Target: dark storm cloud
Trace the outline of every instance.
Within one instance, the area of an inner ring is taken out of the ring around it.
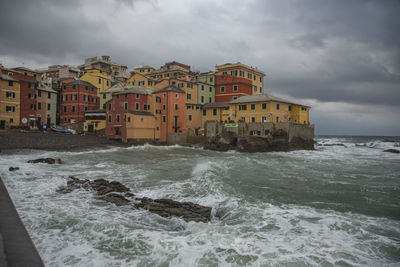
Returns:
[[[244,1],[238,0],[212,0],[192,1],[170,0],[161,1],[153,0],[74,0],[70,1],[56,0],[23,1],[17,0],[2,0],[0,7],[0,60],[4,65],[11,64],[18,65],[22,62],[29,62],[35,67],[44,67],[50,64],[82,64],[85,58],[107,54],[115,61],[132,67],[142,64],[150,64],[157,68],[167,61],[176,60],[190,65],[196,70],[205,71],[212,70],[216,64],[239,61],[263,70],[267,75],[264,80],[266,92],[283,95],[301,101],[312,101],[318,112],[317,120],[331,120],[344,128],[346,121],[341,113],[340,119],[333,119],[334,114],[326,108],[333,103],[339,103],[344,112],[355,112],[352,108],[362,106],[366,109],[374,106],[377,113],[375,121],[387,122],[392,113],[399,113],[400,89],[400,18],[400,0],[339,0],[331,1],[309,0],[289,0],[285,1],[265,0]],[[367,122],[368,118],[359,117],[361,121]],[[353,124],[349,118],[347,126]],[[396,128],[400,134],[400,125]]]

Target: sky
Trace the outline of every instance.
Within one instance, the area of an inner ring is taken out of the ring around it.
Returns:
[[[130,69],[145,64],[158,68],[166,62],[175,60],[190,65],[194,71],[212,71],[217,64],[240,62],[264,71],[264,91],[311,107],[310,118],[316,129],[316,134],[347,135],[400,135],[400,0],[246,0],[90,0],[0,0],[0,63],[7,67],[25,66],[31,68],[45,68],[49,65],[60,64],[80,65],[87,57],[110,55],[112,61],[125,65]]]

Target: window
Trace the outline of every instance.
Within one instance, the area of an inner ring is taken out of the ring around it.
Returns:
[[[307,108],[306,107],[302,107],[301,110],[303,111],[307,111]]]
[[[38,90],[38,97],[41,97],[41,92],[42,91]]]
[[[110,114],[108,117],[108,122],[111,122],[112,120],[112,116]]]
[[[192,83],[187,83],[187,88],[193,88],[193,87]]]
[[[178,104],[175,104],[175,110],[178,110]]]
[[[111,111],[112,107],[112,104],[110,102],[108,106],[109,111]]]
[[[136,99],[140,99],[140,95],[138,94],[136,94]]]
[[[103,99],[106,99],[106,94],[103,94]]]
[[[178,86],[178,88],[183,88],[184,84],[183,83],[179,83]]]
[[[209,92],[212,92],[212,87],[210,85],[209,90]]]
[[[51,94],[52,93],[48,92],[48,99],[51,99]]]
[[[196,106],[196,110],[199,110],[201,108],[198,106]]]
[[[255,110],[255,104],[251,104],[251,110]]]
[[[192,121],[192,115],[188,115],[188,120],[191,121]]]
[[[292,109],[291,105],[288,106],[288,111],[291,111]]]
[[[120,115],[118,115],[120,114],[116,115],[116,122],[120,122]]]
[[[128,103],[126,102],[124,102],[124,109],[127,110],[128,110]]]
[[[279,120],[279,116],[276,117],[276,121],[278,124]]]
[[[175,94],[175,98],[178,99],[179,97],[179,95],[177,94]]]
[[[75,106],[72,106],[72,110],[70,111],[75,112]]]
[[[88,109],[87,105],[86,107],[85,105],[84,110],[87,111]]]
[[[217,114],[217,109],[214,108],[213,111],[213,115],[216,116]]]
[[[131,118],[132,117],[128,116],[128,122],[131,122]]]
[[[15,112],[15,107],[13,106],[6,106],[6,112]]]
[[[66,90],[66,86],[64,84],[63,89],[64,90]]]
[[[64,106],[63,110],[65,114],[67,111],[67,106]]]
[[[41,102],[37,103],[37,106],[38,110],[41,110],[41,103],[39,103]]]
[[[139,81],[139,85],[138,83],[139,86],[144,86],[145,81],[144,83],[144,81]]]
[[[267,104],[265,103],[262,104],[262,109],[265,109],[263,110],[267,109]]]
[[[13,85],[13,81],[9,81],[8,84],[11,88]]]
[[[239,110],[247,110],[247,105],[245,104],[243,105],[239,105]]]
[[[6,97],[9,98],[15,98],[15,93],[13,92],[6,92]]]
[[[74,85],[73,84],[72,89],[76,89],[76,86]]]
[[[251,117],[251,122],[255,122],[255,117]]]
[[[85,86],[85,90],[88,91],[88,86]]]
[[[201,90],[204,90],[204,85],[201,85]]]
[[[47,104],[47,110],[51,110],[51,104]]]
[[[240,77],[244,77],[244,72],[242,71],[240,71],[239,75],[240,73]]]
[[[162,109],[165,110],[166,110],[166,106],[167,105],[163,104]]]
[[[87,102],[87,95],[83,95],[83,101]]]
[[[245,122],[246,120],[246,118],[245,117],[241,117],[241,121]]]
[[[231,99],[235,100],[239,97],[235,96]]]
[[[164,122],[165,124],[166,120],[166,116],[164,114],[162,117],[162,122]]]
[[[256,75],[254,75],[253,80],[256,81]]]
[[[98,83],[101,84],[101,78],[98,78]]]
[[[203,116],[206,116],[206,109],[203,109]]]
[[[109,86],[109,82],[108,79],[106,83],[107,85],[108,86]]]
[[[220,88],[220,92],[223,93],[225,92],[225,87],[223,86]]]
[[[204,103],[204,96],[201,96],[201,102]]]
[[[236,85],[233,86],[233,91],[238,91],[238,86]]]
[[[187,94],[187,99],[190,100],[191,100],[191,94]]]
[[[267,120],[267,119],[264,115],[262,118],[262,122],[266,122]]]
[[[140,108],[140,103],[136,102],[135,105],[135,110],[139,110]]]
[[[165,92],[163,95],[163,98],[167,97],[166,96]]]
[[[209,80],[211,82],[213,82],[213,77],[210,77]]]
[[[145,103],[143,106],[143,110],[147,110],[147,105]]]
[[[161,98],[160,97],[156,97],[156,101],[157,103],[161,103]]]
[[[257,92],[257,86],[255,84],[253,87],[253,91],[256,92]]]
[[[276,104],[276,110],[279,110],[280,108],[280,104]]]
[[[212,98],[210,96],[209,98],[209,103],[213,102],[212,101]]]

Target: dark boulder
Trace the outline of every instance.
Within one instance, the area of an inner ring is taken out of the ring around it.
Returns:
[[[400,153],[400,151],[396,149],[386,149],[388,150],[384,150],[383,152],[396,153]]]
[[[59,159],[47,158],[38,158],[40,159],[30,160],[29,159],[28,163],[39,163],[56,164],[56,163],[60,164],[62,163],[61,159],[57,158]]]
[[[56,191],[60,193],[68,193],[80,188],[87,190],[94,190],[97,194],[99,199],[112,203],[118,206],[129,205],[132,201],[127,198],[131,198],[134,202],[132,207],[138,208],[142,208],[159,215],[165,217],[175,216],[180,217],[186,221],[207,222],[211,220],[211,208],[203,206],[190,202],[180,202],[168,199],[135,198],[134,194],[130,192],[130,189],[119,182],[115,181],[109,182],[104,179],[99,179],[92,181],[88,180],[84,180],[71,176],[68,181],[66,187],[61,187]]]
[[[16,171],[20,169],[19,167],[9,167],[9,171],[14,172],[12,171]]]

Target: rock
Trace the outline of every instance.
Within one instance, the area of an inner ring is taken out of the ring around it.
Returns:
[[[396,141],[389,139],[385,139],[381,142],[388,142],[393,143]]]
[[[211,208],[203,206],[190,202],[180,202],[169,199],[154,199],[143,197],[145,198],[135,198],[134,208],[142,208],[159,215],[165,217],[175,216],[180,217],[186,221],[207,222],[211,220]],[[70,176],[66,187],[61,187],[56,191],[60,193],[69,193],[76,189],[81,188],[88,190],[94,190],[99,197],[98,198],[107,202],[112,203],[118,206],[128,205],[131,201],[127,197],[133,198],[135,195],[129,191],[131,190],[119,182],[115,181],[109,182],[104,179],[98,179],[93,181],[85,180]],[[125,193],[123,195],[119,193]]]
[[[40,159],[30,160],[29,159],[28,163],[42,163],[53,164],[57,163],[60,164],[62,163],[61,159],[57,158],[59,159],[47,158],[38,158]]]
[[[9,171],[14,172],[12,171],[16,171],[20,169],[19,167],[9,167]]]
[[[386,149],[388,150],[384,150],[383,152],[396,153],[400,153],[400,151],[396,149]]]
[[[318,146],[340,146],[345,147],[345,145],[340,143],[334,143],[332,144],[318,144]]]

